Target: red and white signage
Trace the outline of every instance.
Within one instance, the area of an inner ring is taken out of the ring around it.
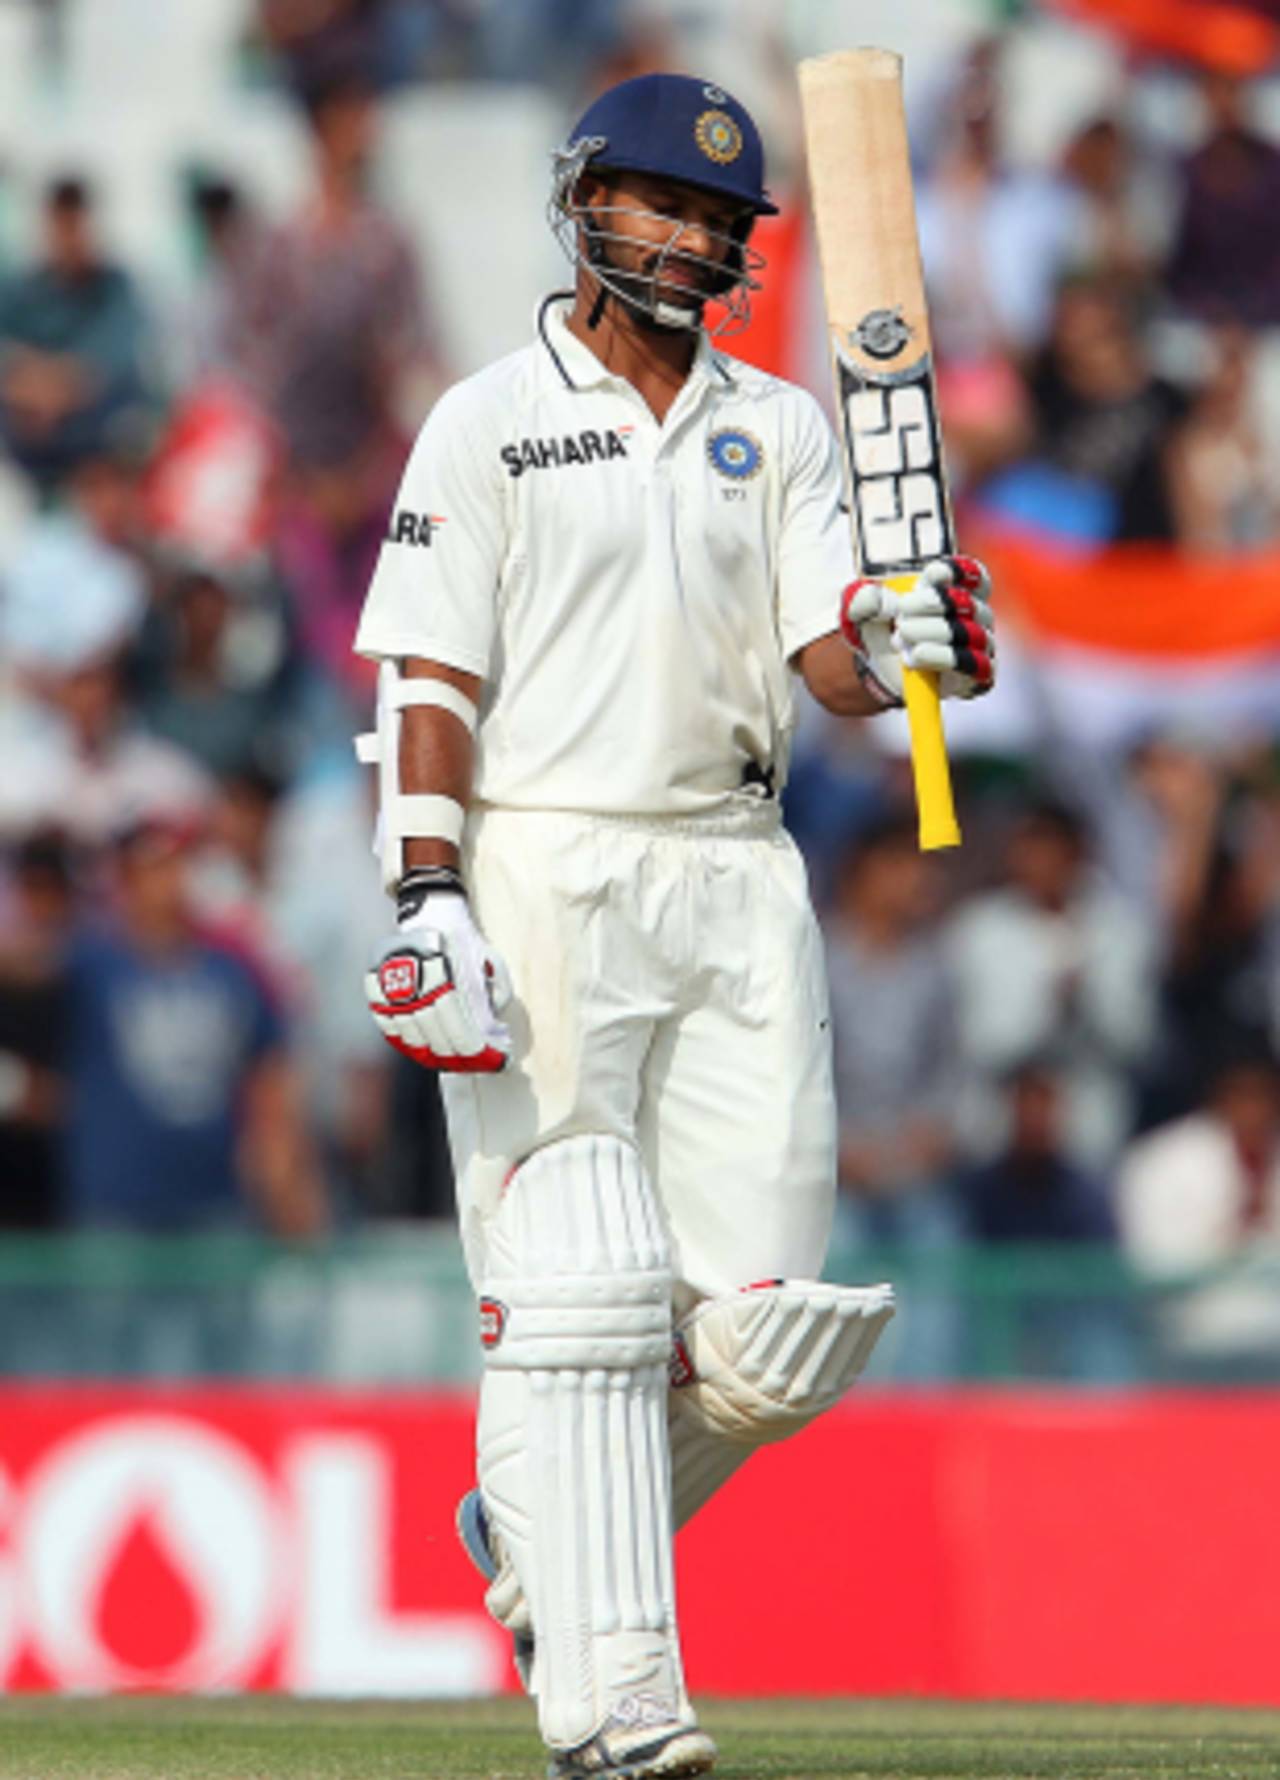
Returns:
[[[680,1539],[678,1572],[686,1666],[695,1691],[748,1694],[933,1694],[956,1698],[1145,1700],[1280,1705],[1280,1556],[1268,1483],[1280,1448],[1280,1396],[962,1394],[896,1397],[865,1392],[800,1436],[755,1458]],[[155,1392],[0,1388],[0,1689],[286,1689],[302,1694],[463,1695],[516,1686],[505,1638],[482,1611],[481,1585],[453,1536],[453,1508],[474,1477],[470,1397],[213,1391]]]
[[[507,1640],[483,1612],[478,1581],[452,1537],[451,1508],[472,1479],[472,1408],[470,1399],[345,1404],[344,1399],[193,1393],[167,1400],[134,1393],[12,1392],[0,1396],[0,1686],[16,1688],[209,1690],[272,1687],[317,1694],[459,1695],[494,1691],[508,1682]]]

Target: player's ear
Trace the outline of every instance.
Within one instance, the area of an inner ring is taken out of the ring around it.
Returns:
[[[602,259],[605,250],[603,236],[609,226],[607,219],[602,220],[599,213],[612,202],[612,186],[597,174],[584,172],[577,183],[571,201],[575,207],[584,239],[585,255],[588,264],[595,265]]]
[[[580,176],[571,195],[572,204],[585,208],[597,208],[608,202],[610,187],[600,175],[585,170]]]
[[[729,231],[732,244],[726,256],[723,267],[710,287],[713,294],[719,294],[733,288],[746,275],[746,262],[745,251],[748,240],[757,220],[754,211],[744,211],[733,222]]]

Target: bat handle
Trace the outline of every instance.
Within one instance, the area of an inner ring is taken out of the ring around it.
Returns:
[[[904,668],[903,689],[909,726],[921,850],[933,850],[960,845],[961,835],[955,810],[936,673]]]

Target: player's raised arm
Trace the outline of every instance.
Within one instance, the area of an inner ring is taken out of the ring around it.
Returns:
[[[934,672],[941,697],[972,697],[989,689],[994,679],[994,635],[988,571],[972,557],[944,556],[925,564],[906,590],[894,591],[885,581],[863,576],[855,579],[836,439],[814,401],[799,403],[789,443],[778,564],[778,622],[784,651],[817,702],[838,715],[864,716],[903,706],[904,667]],[[831,594],[846,581],[842,595]]]

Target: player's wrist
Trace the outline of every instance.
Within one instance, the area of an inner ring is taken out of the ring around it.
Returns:
[[[883,608],[885,592],[881,583],[867,579],[858,579],[845,588],[841,601],[839,621],[840,634],[852,654],[854,669],[860,685],[878,711],[902,708],[904,702],[900,688],[900,667],[888,648],[888,628],[882,623],[886,647],[880,650],[885,671],[878,671],[874,651],[862,629],[860,616],[867,616],[877,620]],[[855,617],[855,606],[869,608]]]
[[[395,891],[398,925],[403,926],[417,920],[430,897],[442,895],[467,899],[467,887],[461,874],[455,867],[443,865],[411,866],[400,878]]]
[[[864,649],[851,645],[855,671],[860,685],[879,711],[901,709],[904,705],[904,698],[897,692],[876,672],[869,655]]]

